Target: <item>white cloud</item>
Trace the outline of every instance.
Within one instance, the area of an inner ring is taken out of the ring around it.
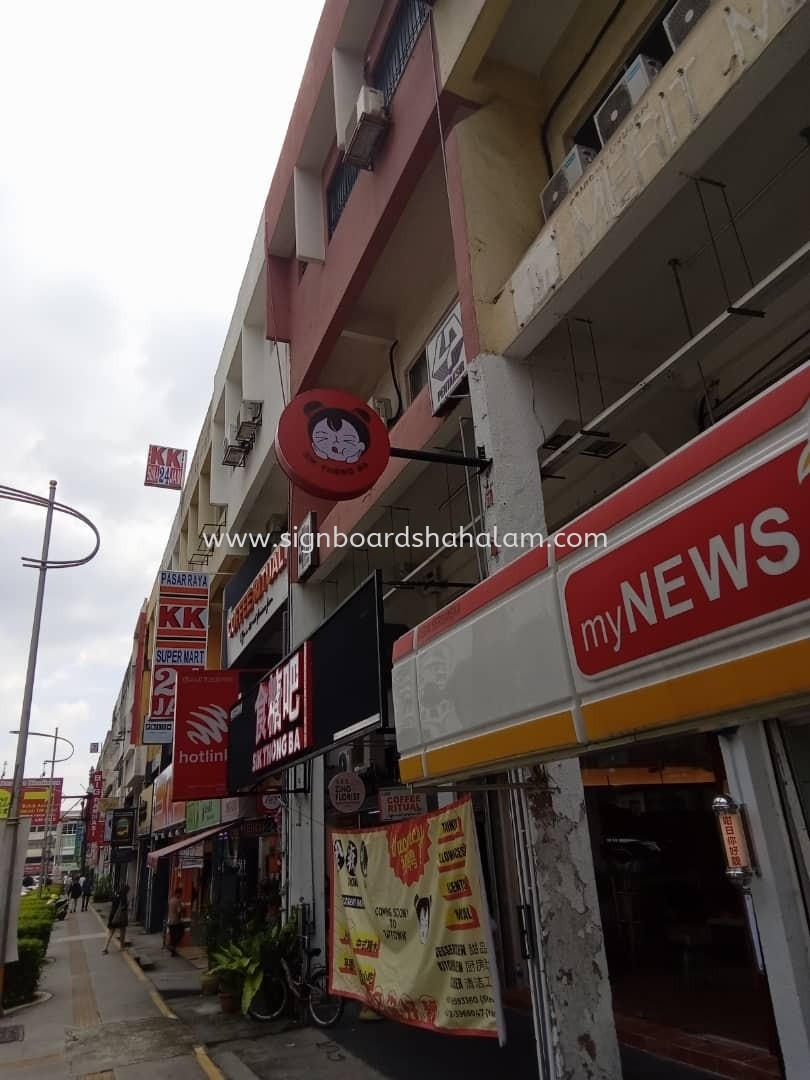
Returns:
[[[153,582],[177,503],[176,495],[142,487],[148,442],[194,447],[212,388],[213,375],[323,1],[300,0],[293,6],[246,0],[230,5],[175,0],[170,4],[117,5],[95,1],[69,5],[54,1],[35,5],[17,4],[4,13],[4,34],[15,46],[4,51],[0,95],[10,106],[0,115],[0,291],[0,368],[3,378],[0,418],[5,441],[0,483],[47,496],[49,479],[58,480],[57,498],[91,516],[102,533],[102,550],[89,566],[48,574],[32,724],[36,730],[59,730],[76,744],[76,755],[64,769],[67,792],[82,790],[91,761],[88,743],[103,739],[127,663],[138,611]],[[0,675],[0,762],[12,771],[16,740],[6,732],[18,725],[37,573],[21,566],[20,555],[39,555],[43,512],[0,501],[1,670]],[[61,517],[54,526],[54,557],[85,554],[91,538],[79,525]],[[49,752],[45,739],[31,739],[27,770],[37,777]]]

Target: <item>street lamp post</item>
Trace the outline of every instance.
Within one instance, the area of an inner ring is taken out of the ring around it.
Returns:
[[[54,823],[53,819],[54,803],[54,770],[55,764],[69,761],[75,753],[75,748],[71,741],[58,734],[58,726],[53,733],[27,731],[27,737],[42,737],[53,741],[54,748],[52,760],[44,762],[51,765],[46,814],[46,818],[43,835],[39,894],[42,894],[43,884],[48,875],[48,863],[50,859],[50,840],[51,828]],[[65,742],[70,746],[71,752],[66,758],[56,759],[57,742]],[[11,730],[9,734],[21,734],[20,730]]]
[[[94,558],[100,548],[100,536],[97,528],[87,517],[68,505],[56,502],[56,481],[50,481],[48,499],[29,492],[0,484],[0,500],[8,500],[45,508],[46,514],[41,555],[39,559],[23,556],[22,563],[27,568],[36,568],[39,572],[28,658],[15,763],[6,829],[10,831],[10,871],[5,882],[0,923],[0,1015],[4,1015],[2,1003],[13,890],[19,890],[20,884],[16,879],[16,867],[21,798],[40,634],[47,570],[82,566]],[[94,546],[90,554],[80,559],[66,560],[49,560],[50,542],[54,512],[59,512],[78,519],[92,530],[95,538]]]

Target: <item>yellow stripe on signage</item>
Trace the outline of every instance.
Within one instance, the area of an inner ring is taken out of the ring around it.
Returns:
[[[481,765],[516,759],[524,756],[541,753],[576,745],[578,741],[571,712],[567,711],[531,720],[427,752],[427,776],[443,776]]]
[[[409,783],[423,778],[424,775],[422,765],[421,755],[414,755],[400,759],[399,766],[400,779],[404,783]]]
[[[594,742],[641,730],[649,730],[699,718],[718,715],[749,706],[810,692],[810,638],[658,683],[583,706],[582,711],[588,741]]]

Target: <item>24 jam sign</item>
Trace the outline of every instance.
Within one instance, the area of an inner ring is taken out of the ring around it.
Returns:
[[[275,440],[276,456],[283,471],[296,486],[314,496],[339,501],[354,499],[371,489],[385,469],[391,456],[388,432],[380,417],[363,400],[342,391],[321,389],[308,391],[295,398],[281,414]]]
[[[181,491],[184,481],[187,456],[187,450],[151,445],[149,446],[145,481],[145,486],[162,487]]]

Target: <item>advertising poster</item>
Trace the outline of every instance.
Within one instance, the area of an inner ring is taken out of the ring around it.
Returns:
[[[471,799],[466,797],[443,809],[378,828],[331,830],[331,911],[330,988],[333,993],[360,1000],[392,1020],[453,1035],[494,1037],[503,1045],[506,1037],[490,917],[483,884]]]
[[[55,825],[60,821],[63,782],[61,778],[53,780],[53,795],[51,796],[50,780],[23,780],[20,809],[20,816],[30,818],[30,826],[42,827],[49,823]],[[0,819],[7,819],[11,798],[12,781],[1,781],[0,786]]]

